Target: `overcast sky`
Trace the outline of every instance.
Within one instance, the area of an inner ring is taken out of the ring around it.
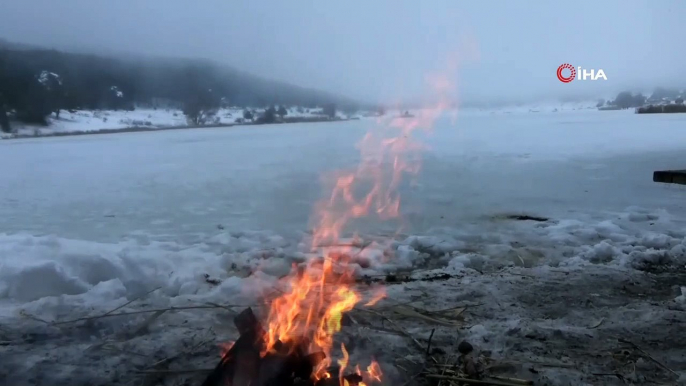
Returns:
[[[255,74],[370,100],[425,96],[425,74],[442,69],[451,55],[458,54],[460,64],[455,74],[458,78],[457,90],[463,99],[508,99],[613,92],[629,85],[650,88],[658,84],[673,85],[683,79],[686,59],[686,0],[586,0],[573,1],[533,0],[522,1],[456,0],[197,0],[0,0],[0,38],[58,48],[169,56],[200,57],[223,62]],[[604,70],[609,81],[575,81],[565,85],[556,79],[556,68],[563,63]]]

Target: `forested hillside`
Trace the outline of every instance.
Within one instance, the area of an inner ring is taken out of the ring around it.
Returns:
[[[343,108],[349,108],[355,105],[355,101],[325,92],[264,79],[227,66],[207,61],[181,59],[120,58],[61,52],[0,42],[0,121],[6,121],[6,114],[12,114],[12,118],[25,122],[42,123],[50,113],[59,114],[59,110],[88,109],[132,109],[136,106],[157,107],[173,106],[183,108],[200,103],[209,103],[213,105],[242,106],[293,105],[311,107],[333,104]]]

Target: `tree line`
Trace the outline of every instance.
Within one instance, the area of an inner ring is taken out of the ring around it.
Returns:
[[[686,90],[682,90],[658,87],[648,96],[646,96],[641,93],[633,93],[630,91],[623,91],[619,93],[614,100],[599,100],[596,107],[600,108],[605,107],[612,107],[618,109],[624,109],[641,107],[647,104],[668,104],[672,103],[677,104],[683,104],[686,97]]]
[[[201,60],[171,59],[111,58],[94,55],[80,54],[33,48],[24,49],[13,47],[0,47],[0,127],[9,132],[9,118],[28,123],[45,124],[50,113],[58,117],[61,110],[132,109],[136,106],[153,107],[181,107],[191,120],[200,123],[207,119],[207,113],[219,106],[273,106],[296,105],[312,108],[319,106],[357,107],[355,102],[346,98],[320,91],[264,79],[215,63]]]

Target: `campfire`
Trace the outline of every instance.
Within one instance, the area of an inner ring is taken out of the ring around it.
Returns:
[[[233,320],[241,335],[236,342],[230,346],[216,367],[205,380],[203,386],[227,385],[240,386],[286,386],[295,385],[330,386],[346,385],[355,386],[370,385],[381,381],[381,371],[378,363],[372,362],[365,372],[357,368],[347,371],[348,358],[345,346],[341,346],[345,357],[334,366],[326,366],[331,363],[324,351],[310,352],[311,343],[305,335],[286,341],[277,340],[271,348],[265,339],[267,335],[249,307]]]
[[[234,323],[240,335],[237,341],[227,347],[218,365],[205,381],[203,386],[225,385],[240,386],[274,386],[301,385],[324,386],[328,385],[345,386],[371,386],[381,381],[382,373],[379,365],[373,358],[362,371],[359,365],[351,366],[346,344],[334,342],[334,335],[342,329],[344,313],[353,309],[363,298],[353,288],[355,282],[348,255],[329,253],[326,258],[311,261],[303,268],[294,267],[294,273],[283,280],[287,288],[283,295],[271,301],[266,322],[264,327],[249,307],[234,318]],[[384,297],[383,291],[377,291],[363,305],[371,306]],[[339,347],[343,357],[334,362],[332,355],[334,347]]]
[[[307,385],[316,386],[370,386],[380,384],[383,374],[380,366],[373,357],[366,364],[351,364],[345,343],[334,340],[335,334],[342,330],[344,314],[357,306],[370,307],[386,296],[382,288],[374,291],[366,298],[355,289],[355,278],[351,253],[328,251],[322,258],[309,260],[303,267],[294,266],[291,274],[282,280],[283,294],[269,302],[265,320],[262,324],[251,308],[247,308],[233,319],[240,336],[233,344],[227,346],[218,365],[206,379],[202,386],[228,385],[237,386]],[[334,360],[334,349],[340,349],[339,359]]]

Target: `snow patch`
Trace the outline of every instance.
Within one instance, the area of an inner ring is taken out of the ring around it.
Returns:
[[[686,303],[686,286],[682,286],[681,288],[680,286],[681,295],[677,296],[675,299],[676,302],[681,303]]]
[[[26,267],[21,270],[12,270],[4,267],[0,274],[5,289],[1,293],[5,293],[7,297],[19,301],[28,302],[51,296],[70,295],[82,294],[88,291],[89,285],[81,280],[77,277],[71,275],[54,262],[46,262]]]

